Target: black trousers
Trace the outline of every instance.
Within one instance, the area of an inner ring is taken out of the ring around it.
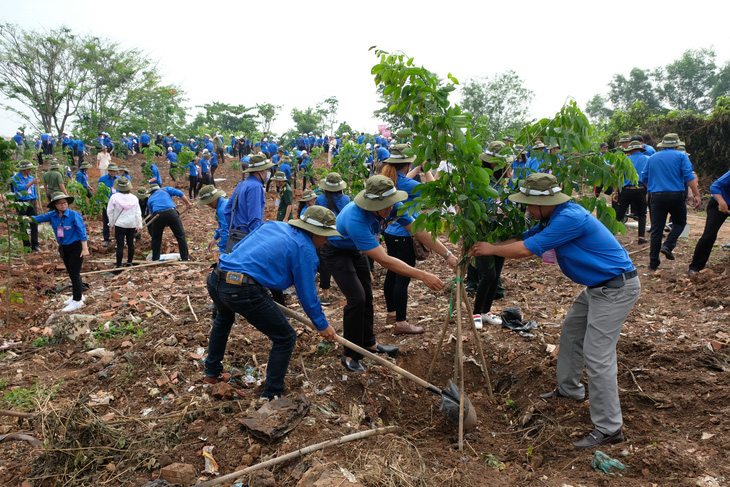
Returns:
[[[686,224],[687,209],[685,199],[685,194],[682,190],[673,192],[658,192],[652,193],[651,214],[651,225],[650,258],[649,266],[651,270],[656,270],[661,262],[659,257],[661,248],[664,247],[671,251],[675,248],[679,236],[683,231]],[[673,223],[672,228],[663,244],[662,243],[664,227],[666,223],[667,215],[671,215]]]
[[[123,257],[125,240],[128,248],[128,256],[127,261],[130,265],[133,262],[135,249],[134,239],[136,228],[124,228],[115,226],[116,254],[116,265],[117,267],[121,266]]]
[[[78,151],[78,167],[80,167],[84,160],[84,151],[80,151],[79,153]]]
[[[317,253],[320,261],[318,271],[319,271],[320,279],[319,285],[320,289],[325,290],[329,290],[331,287],[331,274],[327,266],[322,259],[320,253],[319,249],[317,249]]]
[[[388,312],[396,311],[396,321],[406,321],[408,298],[408,289],[411,279],[396,273],[392,271],[388,270],[384,282],[384,293]],[[384,237],[388,255],[398,259],[413,267],[414,267],[416,262],[415,253],[413,246],[413,237],[407,236],[395,236],[384,232]]]
[[[193,197],[197,198],[198,192],[198,178],[199,177],[190,175],[189,178],[189,198],[193,199]]]
[[[198,192],[204,185],[206,185],[210,184],[210,173],[202,173],[201,171],[201,175],[198,178],[198,184],[197,188]]]
[[[160,260],[162,236],[165,228],[170,228],[178,243],[181,260],[185,260],[189,258],[188,248],[183,225],[178,213],[176,209],[166,209],[154,213],[153,218],[158,215],[156,220],[150,226],[152,254],[152,261]]]
[[[23,245],[26,247],[35,247],[39,245],[38,236],[38,225],[33,218],[29,220],[30,232],[30,240],[23,238]],[[32,204],[26,206],[22,209],[18,209],[18,214],[28,216],[33,216],[37,215],[36,208],[36,201],[31,201]]]
[[[218,167],[218,165],[216,164],[214,164],[210,166],[210,172],[209,183],[207,184],[211,184],[214,186],[215,186],[215,182],[214,175]]]
[[[107,211],[105,207],[103,210],[103,227],[102,231],[103,235],[103,239],[106,243],[110,241],[110,232],[109,221]]]
[[[705,227],[702,235],[697,243],[689,269],[696,271],[702,270],[706,265],[717,237],[718,232],[722,225],[728,217],[728,214],[720,212],[718,203],[713,196],[710,200],[707,207],[707,214]]]
[[[634,208],[634,214],[638,220],[638,237],[642,238],[645,236],[647,207],[646,196],[646,187],[636,188],[632,188],[624,187],[619,194],[618,199],[618,204],[616,210],[616,220],[622,221],[629,207]]]
[[[82,245],[80,241],[77,241],[67,245],[59,245],[59,249],[66,269],[69,275],[72,284],[73,300],[78,301],[82,300],[82,291],[83,283],[80,273],[83,262],[83,257],[81,257]]]
[[[491,309],[496,293],[505,258],[496,256],[482,256],[477,258],[476,267],[480,274],[480,279],[477,288],[474,301],[474,315],[488,313]]]
[[[343,311],[343,324],[344,338],[362,347],[371,348],[377,343],[374,334],[373,328],[374,314],[371,275],[366,256],[364,252],[340,249],[333,246],[328,242],[320,248],[320,254],[342,292],[346,296],[347,303]],[[345,347],[343,351],[343,355],[359,361],[363,356],[357,352]]]

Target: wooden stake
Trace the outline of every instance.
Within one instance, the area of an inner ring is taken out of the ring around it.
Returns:
[[[394,426],[389,426],[360,432],[312,445],[273,459],[257,464],[236,472],[213,479],[209,481],[198,484],[194,487],[210,487],[231,481],[251,472],[276,465],[301,456],[329,447],[343,444],[352,441],[378,435],[395,432],[398,428]]]
[[[190,300],[189,295],[186,296],[186,297],[189,308],[196,322],[198,322],[199,321],[195,313]]]
[[[430,381],[432,376],[433,370],[441,350],[450,321],[451,316],[449,311],[447,311],[438,342],[438,344],[436,348],[430,365],[428,371],[427,375],[426,380]]]
[[[458,386],[460,390],[459,415],[458,442],[459,452],[463,454],[464,418],[464,378],[462,352],[462,303],[463,277],[467,266],[464,265],[457,268],[457,322],[456,359],[457,367],[456,374],[458,377]]]
[[[107,269],[103,270],[91,271],[79,274],[82,276],[103,273],[108,273],[112,271],[122,273],[130,270],[160,265],[172,263],[179,263],[186,264],[189,262],[185,261],[185,262],[177,260],[167,260],[163,261],[157,261],[146,264],[128,267]]]
[[[477,344],[477,348],[482,364],[484,371],[485,382],[486,382],[488,393],[490,397],[493,397],[493,392],[485,355],[483,349],[479,333],[473,320],[471,320],[473,335],[475,340]],[[466,292],[465,287],[462,287],[462,297],[468,311],[472,312],[474,308],[469,307],[468,297]]]

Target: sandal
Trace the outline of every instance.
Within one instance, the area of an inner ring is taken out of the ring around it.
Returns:
[[[421,327],[408,324],[404,325],[395,325],[393,329],[393,335],[406,334],[419,334],[424,333],[424,329]]]
[[[214,384],[222,382],[229,382],[231,378],[231,374],[229,373],[223,373],[217,377],[210,377],[206,376],[203,380],[203,383],[208,384]]]

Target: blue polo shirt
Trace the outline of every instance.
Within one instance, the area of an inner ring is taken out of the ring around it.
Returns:
[[[105,175],[99,178],[99,184],[103,184],[108,187],[111,191],[112,192],[116,192],[113,188],[113,184],[114,180],[118,178],[120,176],[116,176],[112,177],[108,174]]]
[[[18,134],[17,133],[14,137],[13,135],[13,139],[18,147],[22,147],[24,139],[22,135]]]
[[[308,156],[303,158],[301,163],[299,165],[299,169],[305,169],[310,163],[311,162]]]
[[[152,193],[148,198],[147,207],[151,215],[152,214],[158,211],[160,211],[176,207],[172,199],[172,195],[181,198],[185,195],[181,191],[175,188],[166,186],[159,189]]]
[[[638,175],[641,175],[644,169],[649,158],[645,153],[637,152],[627,157],[632,163]],[[631,181],[625,178],[624,186],[628,185],[632,185]]]
[[[225,252],[230,224],[225,215],[225,208],[228,202],[228,198],[221,197],[217,200],[216,213],[216,221],[218,222],[218,226],[214,234],[214,239],[218,240],[219,253]]]
[[[38,199],[37,190],[37,185],[34,185],[27,189],[27,184],[35,180],[35,177],[30,174],[25,178],[19,171],[13,178],[13,186],[17,201],[29,201]]]
[[[211,153],[210,163],[209,161],[210,166],[218,165],[217,155],[215,153]]]
[[[196,162],[192,159],[185,167],[189,169],[189,175],[192,176],[197,176],[197,169]]]
[[[152,185],[152,183],[156,183],[160,185],[162,184],[162,180],[158,169],[156,165],[157,164],[151,164],[150,167],[153,176],[149,181]]]
[[[647,191],[651,193],[662,192],[683,192],[685,189],[685,183],[695,179],[692,165],[686,153],[675,149],[665,149],[649,157],[640,176],[640,182],[644,183],[647,187]]]
[[[539,256],[548,250],[555,249],[558,264],[565,275],[575,282],[588,286],[594,286],[625,272],[633,270],[634,266],[626,251],[606,227],[581,206],[570,201],[556,206],[546,226],[538,225],[523,234],[524,245],[534,254]]]
[[[655,148],[647,144],[644,144],[644,149],[647,151],[643,153],[648,157],[652,156],[653,155],[657,152]]]
[[[84,151],[86,146],[82,139],[78,138],[75,142],[77,152],[82,152]]]
[[[318,195],[316,200],[315,205],[322,206],[331,210],[336,214],[339,214],[343,209],[350,201],[350,199],[347,195],[338,193],[333,195],[333,201],[335,205],[335,208],[330,208],[329,203],[326,192],[323,194]]]
[[[409,195],[405,202],[413,201],[414,198],[420,195],[420,191],[415,191],[415,187],[419,185],[420,183],[398,172],[398,176],[396,186],[397,190],[406,191]],[[411,233],[396,221],[385,230],[385,233],[395,236],[406,237],[411,236]],[[409,216],[410,218],[415,219],[418,215],[413,206],[406,211],[405,215]]]
[[[199,161],[200,166],[201,174],[206,174],[210,172],[209,166],[210,166],[209,160],[202,157]]]
[[[369,251],[380,245],[377,237],[388,224],[395,221],[399,222],[403,226],[411,225],[413,219],[405,215],[399,217],[397,213],[402,204],[397,202],[386,220],[378,220],[373,213],[362,209],[352,201],[345,206],[337,216],[337,230],[343,237],[329,237],[329,243],[338,248],[356,251]]]
[[[147,145],[150,143],[151,139],[149,135],[150,134],[142,134],[140,137],[140,142]]]
[[[315,279],[319,262],[315,247],[310,236],[305,232],[286,223],[270,221],[262,225],[236,245],[230,254],[224,254],[219,257],[219,268],[224,271],[244,273],[250,276],[263,286],[274,290],[284,290],[294,285],[299,301],[307,315],[319,330],[324,330],[329,326],[318,299],[315,283]]]
[[[710,191],[714,198],[714,194],[720,194],[726,203],[730,204],[730,171],[729,171],[712,183]]]
[[[81,170],[78,170],[76,174],[76,178],[75,176],[76,181],[80,183],[84,188],[88,188],[88,180],[89,182],[88,174]]]
[[[178,161],[177,154],[173,151],[169,151],[166,156],[166,160],[168,160],[171,165],[177,165]]]
[[[390,157],[390,153],[386,148],[382,147],[380,147],[379,149],[378,147],[376,154],[378,162],[380,162]]]
[[[58,211],[54,210],[44,214],[31,217],[39,223],[50,222],[59,245],[68,245],[78,241],[87,241],[86,229],[81,214],[68,208],[64,211],[63,216],[59,216]],[[58,227],[63,227],[64,237],[58,237]]]
[[[290,164],[286,162],[282,162],[279,166],[279,170],[285,173],[287,179],[290,180],[292,176]]]
[[[258,178],[251,174],[248,178],[238,184],[225,209],[225,216],[227,221],[231,222],[231,227],[237,229],[252,232],[264,223],[263,222],[265,203],[265,190],[263,184]],[[233,213],[233,207],[235,201],[237,207]]]

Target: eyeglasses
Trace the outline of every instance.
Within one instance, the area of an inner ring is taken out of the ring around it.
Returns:
[[[65,200],[58,200],[55,202],[56,206],[60,205],[64,205],[68,206],[68,201],[64,199]]]

